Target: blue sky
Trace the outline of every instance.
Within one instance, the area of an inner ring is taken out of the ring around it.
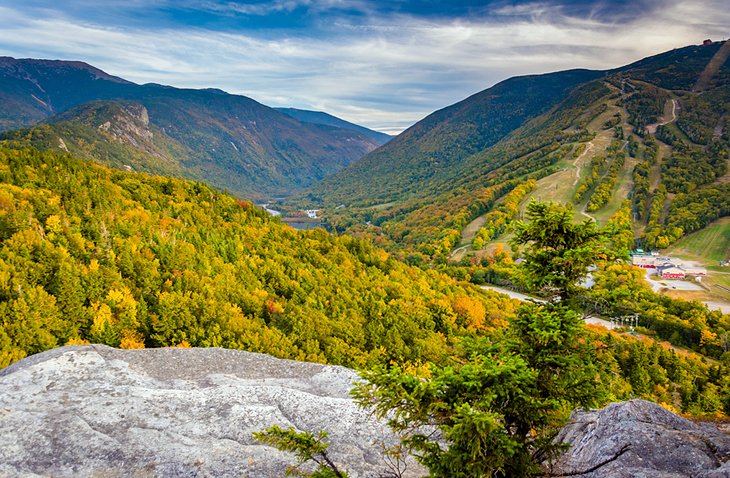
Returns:
[[[616,67],[665,50],[701,42],[704,38],[725,39],[730,35],[730,12],[726,0],[480,1],[454,0],[450,1],[288,0],[261,1],[209,0],[0,0],[0,55],[86,61],[112,74],[140,83],[153,82],[193,88],[217,87],[232,93],[244,94],[270,106],[288,106],[326,111],[343,118],[381,131],[398,132],[433,111],[455,102],[511,76],[581,67],[601,69]]]

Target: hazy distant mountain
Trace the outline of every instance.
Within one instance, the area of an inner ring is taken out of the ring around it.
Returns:
[[[301,121],[240,95],[231,95],[216,89],[199,90],[181,89],[154,84],[138,85],[107,74],[85,63],[43,60],[18,60],[4,56],[0,61],[0,129],[6,130],[29,127],[46,120],[56,125],[50,128],[68,134],[82,124],[96,129],[108,122],[114,127],[113,108],[98,109],[98,105],[90,107],[95,113],[86,108],[57,117],[53,116],[85,103],[102,100],[136,104],[145,108],[152,137],[166,136],[163,142],[174,142],[175,146],[168,149],[167,158],[181,175],[205,180],[217,186],[251,197],[288,195],[312,184],[337,171],[379,146],[379,142],[353,130]],[[100,136],[96,144],[86,145],[88,157],[102,163],[116,164],[94,151],[120,148],[100,144],[107,136]],[[153,156],[144,161],[136,161],[140,171],[161,172]],[[73,136],[59,136],[69,148],[77,141]],[[10,134],[17,143],[28,134]],[[57,140],[45,146],[62,149]],[[75,128],[58,126],[69,121],[75,123]],[[125,148],[136,148],[136,144],[127,142]],[[150,153],[143,149],[129,154]],[[77,112],[82,118],[73,117]]]
[[[316,124],[333,126],[345,129],[349,129],[361,133],[365,136],[378,143],[383,144],[391,140],[393,137],[387,134],[372,130],[367,128],[344,120],[324,112],[304,110],[293,108],[274,108],[277,110],[299,120],[299,121]]]

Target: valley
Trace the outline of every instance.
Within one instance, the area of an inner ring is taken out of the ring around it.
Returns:
[[[630,443],[611,448],[609,457],[586,458],[579,446],[566,452],[554,436],[569,434],[566,443],[582,442],[570,427],[583,417],[625,410],[629,426],[680,430],[724,444],[727,438],[709,425],[696,426],[671,412],[698,420],[725,421],[730,413],[730,69],[730,42],[706,42],[667,51],[611,70],[575,69],[509,78],[429,115],[393,137],[319,111],[270,106],[216,89],[192,89],[134,83],[81,62],[0,58],[0,390],[5,412],[0,413],[0,448],[0,473],[88,471],[90,475],[110,469],[149,473],[278,476],[293,462],[310,477],[344,477],[338,466],[366,476],[376,469],[385,476],[544,476],[559,456],[567,475],[676,467],[675,444],[661,446],[671,463],[639,463]],[[727,453],[697,438],[704,462],[685,475],[726,471]],[[15,442],[34,450],[36,435],[54,443],[37,458],[14,458]],[[633,436],[621,428],[610,436]]]
[[[716,55],[723,56],[723,42],[709,46],[684,48],[606,73],[604,78],[584,82],[568,97],[555,102],[549,111],[526,121],[493,144],[484,144],[482,153],[443,145],[440,153],[428,149],[426,131],[439,131],[452,126],[434,114],[356,165],[362,168],[367,163],[370,172],[378,169],[381,156],[404,154],[397,151],[413,136],[424,157],[433,157],[433,172],[398,179],[414,185],[411,192],[404,188],[402,197],[380,195],[362,183],[366,176],[350,168],[328,179],[293,205],[316,204],[323,209],[323,218],[338,231],[378,238],[393,251],[422,255],[424,261],[446,258],[452,262],[467,262],[483,255],[484,248],[507,241],[500,237],[512,219],[520,217],[532,199],[574,204],[577,219],[591,219],[605,226],[630,200],[631,229],[638,244],[665,247],[677,239],[680,208],[696,207],[694,196],[702,189],[717,191],[717,202],[706,213],[712,218],[727,214],[725,178],[728,174],[727,137],[717,133],[728,117],[727,86],[728,66],[719,61],[714,82],[708,82],[701,96],[691,91],[696,77]],[[537,181],[530,192],[519,198],[519,208],[505,216],[496,217],[490,210],[502,203],[508,192],[532,177]],[[674,89],[667,89],[660,76],[653,76],[652,67],[661,70],[665,57],[683,57],[689,70],[677,73]],[[688,179],[686,186],[680,184],[688,167],[685,157],[702,155],[709,151],[705,177]],[[698,114],[709,114],[708,97],[717,98],[709,124],[697,123]],[[435,157],[461,157],[444,171]],[[368,194],[381,204],[376,209],[368,205]],[[449,109],[467,111],[466,101]],[[334,210],[333,203],[346,204],[347,210]],[[681,232],[692,232],[684,223]],[[562,139],[550,140],[549,132]],[[363,227],[364,222],[376,227]]]

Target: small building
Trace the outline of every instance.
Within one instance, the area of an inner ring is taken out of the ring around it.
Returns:
[[[707,270],[704,268],[700,267],[696,267],[684,266],[682,268],[687,276],[702,277],[708,276],[707,275]]]
[[[676,266],[670,265],[668,266],[663,266],[658,268],[658,273],[662,279],[685,279],[686,275],[684,270]]]
[[[655,257],[650,255],[642,254],[636,254],[632,256],[632,265],[643,268],[656,268],[655,261]]]

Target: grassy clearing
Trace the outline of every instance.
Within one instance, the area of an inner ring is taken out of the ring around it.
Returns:
[[[724,289],[730,289],[730,267],[719,267],[719,260],[730,259],[730,217],[725,217],[713,222],[705,228],[688,235],[681,239],[670,248],[664,251],[668,255],[698,262],[708,268],[708,277],[703,279],[703,283],[708,289],[707,296],[709,300],[716,300],[730,302],[730,292]],[[686,299],[692,299],[692,297],[682,297]]]
[[[478,217],[472,221],[462,230],[460,244],[459,242],[459,247],[469,245],[473,240],[478,232],[480,228],[484,226],[486,222],[486,214],[485,214]]]
[[[613,129],[604,130],[603,125],[612,118],[615,113],[621,111],[614,103],[603,113],[592,120],[587,129],[596,132],[596,137],[588,143],[593,144],[588,152],[575,160],[570,161],[562,160],[558,164],[561,170],[538,181],[535,188],[532,192],[520,206],[522,211],[531,198],[544,201],[549,201],[561,203],[573,203],[573,198],[580,183],[588,172],[591,159],[597,155],[604,155],[613,138]]]
[[[730,259],[730,217],[726,217],[715,221],[703,229],[695,232],[684,237],[677,242],[670,248],[666,252],[671,255],[701,262],[707,266],[715,266],[722,260]],[[726,269],[730,272],[730,268]]]
[[[730,273],[724,273],[716,271],[710,271],[708,276],[702,280],[704,284],[709,287],[710,294],[714,300],[720,299],[730,303],[730,293],[725,289],[730,289]],[[722,288],[715,286],[721,286]]]
[[[549,176],[540,179],[536,184],[535,188],[524,203],[525,206],[529,202],[529,198],[533,198],[543,201],[549,201],[562,203],[571,202],[576,188],[573,184],[575,177],[575,169],[566,165],[558,164],[563,169]]]

